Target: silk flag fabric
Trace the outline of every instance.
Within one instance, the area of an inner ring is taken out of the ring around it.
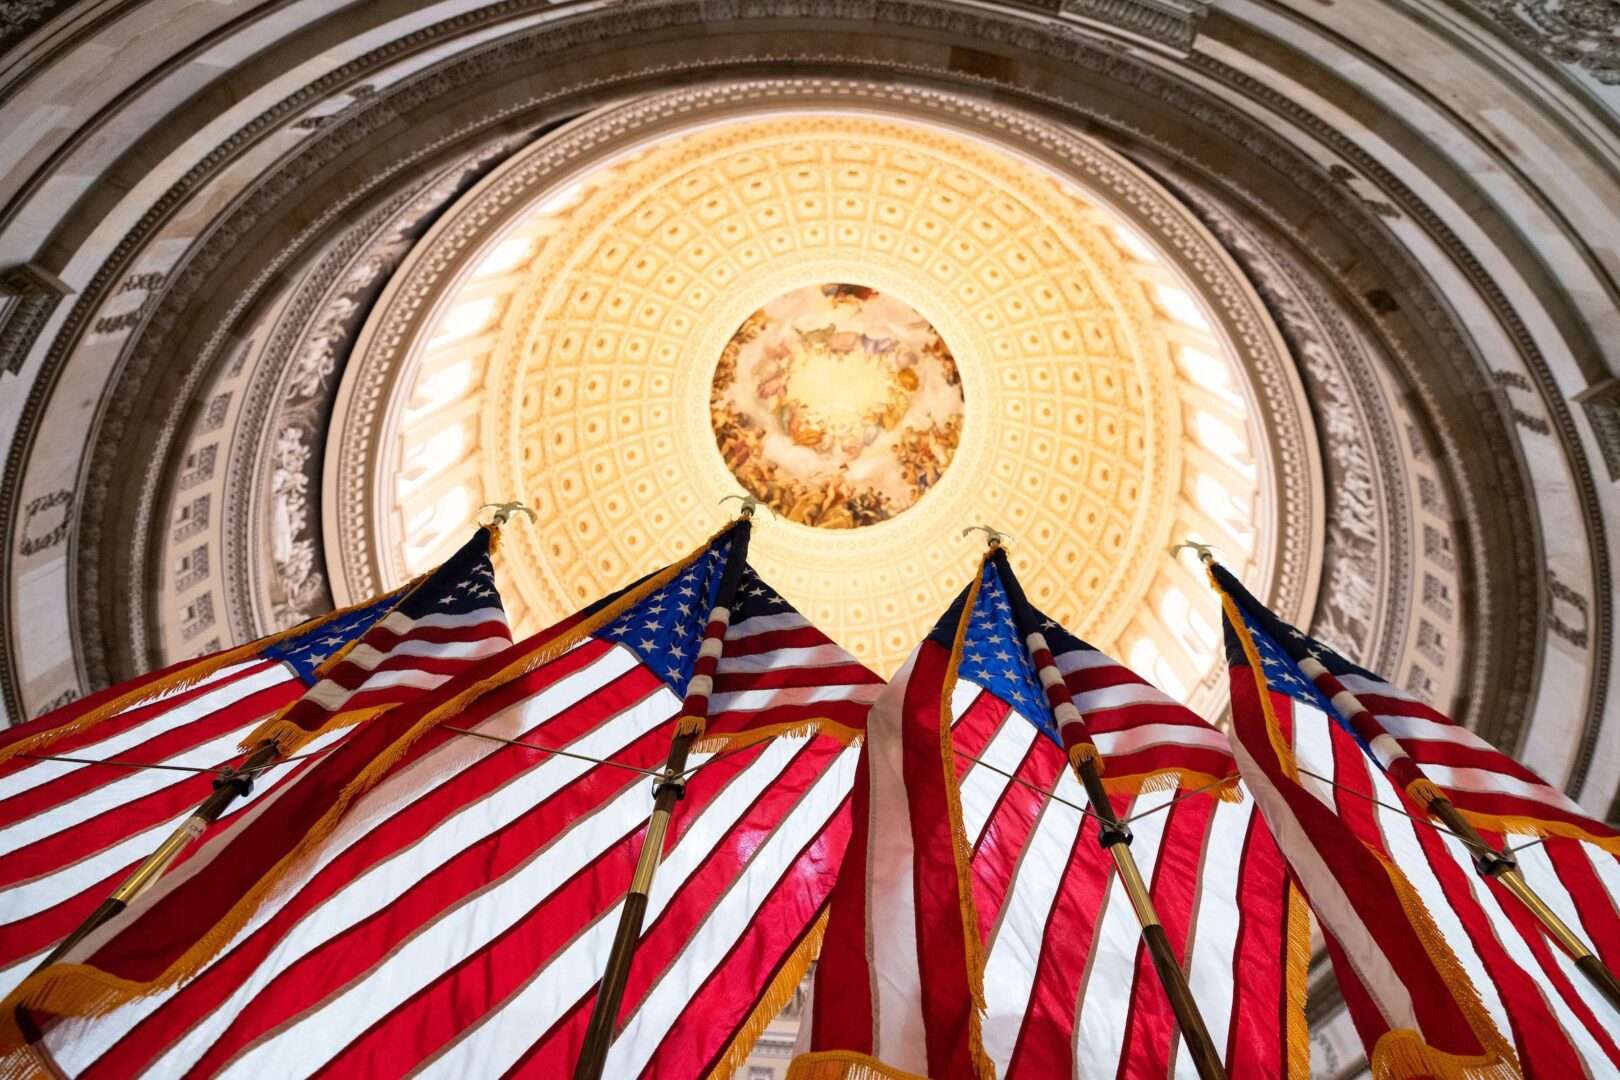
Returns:
[[[1117,879],[1067,752],[1082,740],[1064,738],[1052,702],[1062,697],[1042,682],[1040,657],[1012,618],[1023,597],[1002,558],[993,555],[874,706],[855,788],[853,837],[836,890],[794,1077],[1195,1076],[1123,887]],[[1098,749],[1118,816],[1133,817],[1134,852],[1220,1052],[1233,1076],[1304,1077],[1308,1064],[1303,1008],[1309,930],[1307,912],[1253,803],[1233,799],[1235,769],[1223,736],[1130,671],[1032,611],[1043,645]]]
[[[1355,702],[1389,716],[1390,702],[1398,697],[1407,716],[1434,711],[1339,657],[1326,646],[1268,612],[1224,570],[1215,575],[1243,611],[1252,611],[1295,667],[1278,667],[1289,679],[1312,683],[1320,694],[1315,710],[1295,709],[1294,750],[1306,785],[1313,786],[1364,844],[1403,871],[1472,982],[1497,1029],[1511,1037],[1524,1074],[1530,1078],[1620,1074],[1620,1052],[1611,1033],[1620,1030],[1620,1017],[1516,899],[1496,882],[1479,877],[1463,841],[1426,821],[1412,794],[1417,766],[1396,747],[1378,743],[1384,734],[1356,722]],[[1584,939],[1614,946],[1620,924],[1610,899],[1617,876],[1614,856],[1597,845],[1557,837],[1524,845],[1517,855],[1525,878]],[[1503,837],[1487,833],[1486,840],[1500,849]],[[1350,686],[1356,687],[1348,699],[1340,694]]]
[[[1589,817],[1567,796],[1520,763],[1415,696],[1401,690],[1294,628],[1288,628],[1278,640],[1287,653],[1335,706],[1338,716],[1389,776],[1421,806],[1437,795],[1447,798],[1478,828],[1499,832],[1581,839],[1620,854],[1620,830]],[[1247,607],[1260,607],[1233,576],[1217,564],[1212,570],[1223,589]]]
[[[79,925],[209,792],[215,773],[193,771],[241,764],[236,745],[249,749],[259,741],[255,731],[283,716],[313,707],[324,719],[316,727],[330,734],[352,722],[354,705],[369,715],[404,700],[511,642],[493,579],[486,531],[481,530],[434,574],[406,589],[231,653],[231,663],[197,662],[212,669],[188,684],[187,669],[170,669],[167,679],[136,679],[136,688],[168,684],[168,691],[87,726],[85,710],[64,710],[5,733],[0,762],[0,994],[11,992],[51,947]],[[365,646],[414,611],[422,612],[408,634],[388,633],[394,647],[369,659]],[[308,704],[332,683],[333,665],[351,689],[318,707]],[[254,787],[260,794],[294,767],[284,763],[260,774]],[[103,765],[35,759],[37,753],[119,763]],[[104,702],[129,695],[117,686],[97,696]],[[246,802],[239,800],[230,813],[240,813]]]
[[[725,534],[689,557],[495,657],[419,701],[368,721],[295,783],[282,787],[67,959],[84,967],[149,981],[145,993],[91,1018],[52,1023],[36,1052],[76,1076],[123,1076],[134,1072],[339,1075],[559,1075],[573,1067],[651,805],[651,775],[668,753],[728,548]],[[728,753],[696,756],[671,830],[607,1067],[609,1075],[693,1076],[740,1057],[796,986],[820,936],[820,916],[848,835],[847,801],[856,752],[835,738],[813,733],[803,738],[738,738]],[[734,734],[813,720],[797,708],[816,696],[834,712],[871,701],[881,681],[828,641],[751,572],[731,611],[724,644],[758,660],[734,670],[716,715],[733,714]],[[196,939],[184,926],[220,922],[220,910],[269,875],[276,883],[186,980],[152,979],[155,970]],[[418,734],[374,782],[353,793],[353,761],[387,757],[376,748],[411,728]],[[297,836],[321,838],[293,859],[264,852]]]
[[[510,644],[511,634],[497,588],[490,556],[495,533],[481,527],[467,543],[424,579],[402,592],[398,602],[354,641],[319,667],[317,682],[298,699],[243,740],[242,749],[249,750],[264,740],[275,740],[283,755],[294,755],[319,736],[353,724],[433,689]]]
[[[1282,627],[1221,591],[1232,703],[1232,742],[1242,774],[1319,922],[1349,1012],[1365,1047],[1374,1077],[1506,1078],[1520,1076],[1514,1051],[1484,1006],[1474,983],[1440,930],[1411,879],[1341,815],[1335,788],[1302,770],[1299,739],[1308,731],[1321,731],[1361,753],[1348,731],[1328,721],[1334,708],[1277,643]]]

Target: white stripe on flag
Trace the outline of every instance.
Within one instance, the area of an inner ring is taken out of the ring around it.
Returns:
[[[1066,675],[1076,671],[1099,668],[1122,666],[1102,652],[1092,649],[1078,649],[1054,655],[1054,664]]]
[[[756,616],[728,626],[724,635],[727,641],[735,641],[765,633],[808,628],[812,626],[805,617],[795,612]]]
[[[823,686],[793,687],[730,692],[714,695],[710,700],[710,716],[725,712],[761,711],[770,708],[835,701],[875,701],[883,688],[881,684],[839,684]]]
[[[983,1025],[983,1046],[1000,1074],[1005,1076],[1022,1027],[1036,978],[1049,916],[1067,867],[1074,841],[1084,821],[1082,813],[1059,799],[1085,808],[1088,804],[1084,790],[1068,768],[1059,773],[1055,799],[1047,798],[1028,844],[1016,862],[1017,868],[990,948],[983,977],[987,1007]],[[1081,857],[1105,858],[1100,849],[1085,852]],[[1029,723],[1014,715],[1011,720],[1029,727]]]
[[[996,804],[1011,781],[1006,774],[1015,773],[1038,733],[1034,726],[1015,712],[1010,711],[980,756],[983,765],[972,763],[960,784],[960,792],[965,833],[971,843],[976,843]]]
[[[735,882],[686,944],[672,967],[663,975],[611,1047],[605,1074],[613,1076],[634,1076],[640,1074],[685,1007],[749,925],[750,918],[793,863],[805,843],[820,830],[843,799],[852,782],[858,749],[846,747],[817,780],[801,801],[752,858],[739,881]]]
[[[925,1026],[921,1008],[921,986],[915,982],[920,970],[916,925],[913,832],[903,761],[904,697],[918,657],[915,649],[868,714],[869,820],[866,907],[871,945],[870,971],[895,977],[873,978],[874,1054],[892,1067],[921,1075],[927,1072]]]
[[[1093,734],[1092,739],[1103,756],[1133,753],[1158,745],[1200,746],[1225,753],[1228,748],[1227,736],[1213,728],[1202,728],[1187,724],[1173,724],[1151,723],[1127,728],[1114,732]]]
[[[717,665],[717,673],[722,674],[744,672],[753,673],[769,671],[779,668],[807,668],[846,665],[856,662],[850,654],[838,645],[828,643],[814,646],[778,649],[763,653],[738,656],[722,656]]]
[[[489,607],[461,613],[448,613],[436,612],[414,619],[410,624],[410,629],[429,628],[462,629],[487,623],[507,624],[505,612],[501,607]]]
[[[227,686],[214,689],[178,706],[162,712],[126,731],[72,751],[70,756],[104,759],[117,757],[121,753],[161,734],[181,728],[254,693],[293,678],[290,670],[282,664],[274,663]],[[0,778],[0,799],[7,799],[45,783],[87,767],[81,764],[52,761],[40,761]],[[243,664],[224,669],[196,685],[221,681],[249,666]],[[48,746],[41,753],[53,753]]]
[[[1582,812],[1562,792],[1548,785],[1529,783],[1504,773],[1476,768],[1458,768],[1424,763],[1423,770],[1427,777],[1440,786],[1460,790],[1514,796],[1546,803],[1577,813]]]
[[[1352,673],[1336,676],[1337,681],[1347,690],[1358,696],[1375,696],[1405,700],[1420,704],[1427,704],[1419,696],[1378,679]]]
[[[1141,931],[1127,893],[1117,874],[1112,873],[1082,992],[1079,1017],[1074,1030],[1074,1050],[1077,1073],[1082,1076],[1111,1074],[1117,1069],[1123,1049]],[[1131,848],[1144,881],[1151,884],[1168,813],[1162,810],[1176,795],[1174,789],[1141,794],[1131,805],[1133,840]]]
[[[1200,859],[1201,890],[1195,910],[1192,948],[1188,979],[1191,992],[1224,1061],[1229,1050],[1238,936],[1242,915],[1238,890],[1248,849],[1246,843],[1254,809],[1254,799],[1246,797],[1242,803],[1216,802],[1212,821]],[[1197,1068],[1178,1030],[1175,1060],[1175,1080],[1197,1080]]]
[[[1072,695],[1073,704],[1083,713],[1094,712],[1134,705],[1155,704],[1178,705],[1175,700],[1155,687],[1140,683],[1123,683]]]

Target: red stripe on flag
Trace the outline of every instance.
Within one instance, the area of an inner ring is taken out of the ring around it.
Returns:
[[[1217,802],[1212,797],[1196,797],[1172,802],[1164,812],[1168,815],[1161,837],[1151,885],[1151,897],[1178,963],[1186,970],[1190,953],[1194,913],[1209,829]],[[1168,1075],[1179,1031],[1172,1007],[1145,944],[1138,946],[1125,1039],[1118,1076],[1123,1080],[1158,1080]]]
[[[1082,983],[1087,975],[1100,921],[1098,915],[1112,877],[1112,860],[1103,855],[1099,844],[1097,819],[1087,814],[1075,835],[1046,924],[1034,983],[1008,1069],[1009,1077],[1072,1076],[1075,1068],[1073,1040]],[[1099,992],[1118,992],[1119,988],[1099,988]]]
[[[1232,1015],[1227,1031],[1211,1033],[1218,1042],[1224,1037],[1226,1069],[1231,1077],[1285,1077],[1288,1019],[1284,982],[1289,960],[1287,897],[1289,883],[1286,865],[1258,809],[1251,815],[1247,835],[1241,849],[1238,884],[1239,924],[1234,950]]]

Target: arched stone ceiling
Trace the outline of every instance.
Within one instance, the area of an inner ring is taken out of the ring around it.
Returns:
[[[334,419],[327,547],[349,596],[422,569],[454,545],[473,506],[507,492],[530,498],[542,520],[510,549],[522,622],[537,628],[713,531],[720,496],[740,490],[715,446],[709,410],[711,380],[726,342],[749,313],[794,288],[853,280],[904,300],[939,330],[959,368],[965,405],[961,442],[950,465],[914,509],[865,529],[832,531],[767,518],[751,550],[762,572],[870,664],[893,671],[962,584],[968,523],[996,522],[1022,540],[1015,555],[1035,601],[1184,693],[1200,685],[1214,712],[1215,624],[1191,607],[1202,588],[1189,568],[1165,557],[1170,540],[1191,534],[1218,543],[1231,563],[1296,607],[1310,605],[1321,508],[1314,439],[1280,339],[1214,240],[1150,180],[1098,146],[1004,115],[994,137],[941,124],[976,105],[859,84],[781,81],[662,96],[593,115],[513,158],[450,212],[400,272],[361,339]]]
[[[879,3],[452,4],[278,0],[249,6],[95,1],[66,7],[0,56],[0,99],[13,128],[0,151],[0,249],[9,304],[0,327],[0,420],[10,447],[0,490],[6,644],[0,679],[8,717],[31,715],[109,678],[261,629],[279,611],[331,600],[324,531],[314,515],[282,534],[267,507],[323,496],[318,440],[361,326],[403,261],[461,195],[556,124],[663,89],[769,76],[868,78],[1016,110],[1097,141],[1151,174],[1204,221],[1253,282],[1302,371],[1328,483],[1319,620],[1605,813],[1620,781],[1620,724],[1610,689],[1620,422],[1615,346],[1620,326],[1620,124],[1608,67],[1614,35],[1522,16],[1546,3],[1464,5],[1438,0],[1323,5],[1313,0],[1073,0],[1058,11],[919,0]],[[276,556],[303,571],[287,595]]]

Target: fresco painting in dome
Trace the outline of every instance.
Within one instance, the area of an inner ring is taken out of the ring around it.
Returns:
[[[780,296],[749,316],[724,347],[712,385],[710,412],[717,446],[729,469],[748,491],[786,519],[814,527],[845,530],[875,524],[911,508],[944,474],[960,441],[964,399],[955,359],[937,330],[905,302],[862,285],[834,283],[802,287]]]

